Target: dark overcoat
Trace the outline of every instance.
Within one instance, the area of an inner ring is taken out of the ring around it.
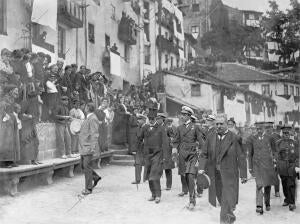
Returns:
[[[247,169],[246,158],[241,148],[236,135],[229,130],[225,137],[221,146],[221,150],[218,156],[216,156],[217,133],[213,132],[207,136],[206,141],[199,159],[199,170],[205,170],[210,178],[211,182],[209,189],[209,203],[216,207],[216,191],[221,190],[222,198],[221,200],[226,200],[230,207],[234,207],[238,203],[239,181],[239,174],[241,178],[247,178]],[[222,184],[222,188],[220,189],[216,189],[215,181],[216,183],[215,171],[217,167],[217,160],[219,161],[220,167],[220,172]]]
[[[136,147],[137,149],[135,157],[135,165],[139,165],[144,166],[145,162],[144,161],[144,144],[143,139],[138,138],[138,136],[141,136],[142,128],[144,126],[138,126],[137,129],[137,133],[136,131],[137,137],[137,145]]]
[[[164,126],[166,130],[167,138],[167,144],[166,155],[163,162],[163,166],[164,170],[167,169],[171,169],[175,168],[175,164],[172,158],[172,148],[171,143],[176,134],[176,128],[174,126],[168,127],[169,126]]]
[[[129,118],[128,125],[128,131],[129,129],[128,138],[128,151],[131,152],[136,152],[137,150],[137,146],[138,142],[137,135],[138,124],[137,117],[135,115],[131,115]]]
[[[203,135],[202,131],[200,127],[190,122],[188,125],[184,124],[181,125],[177,127],[176,133],[175,137],[173,141],[173,147],[177,148],[178,150],[178,171],[179,175],[184,175],[187,173],[197,174],[197,168],[195,167],[198,160],[198,151],[197,153],[198,148],[202,148],[204,143],[203,139]]]
[[[142,130],[138,137],[140,141],[144,140],[145,170],[146,174],[144,176],[146,181],[147,180],[158,180],[161,178],[163,171],[163,161],[166,156],[167,142],[167,136],[165,128],[161,125],[156,124],[153,126],[148,125],[150,124],[145,124],[142,128]]]
[[[257,134],[256,135],[250,136],[247,142],[248,149],[249,155],[248,154],[249,165],[249,169],[252,169],[254,173],[256,184],[258,186],[262,186],[262,187],[274,185],[278,184],[278,179],[275,172],[273,161],[273,155],[275,152],[275,143],[271,137],[267,135],[263,135],[261,140]]]

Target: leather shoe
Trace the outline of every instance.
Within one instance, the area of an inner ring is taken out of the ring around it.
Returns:
[[[187,208],[190,210],[193,210],[195,207],[195,203],[190,202]]]
[[[184,195],[188,195],[186,194],[188,193],[182,192],[178,194],[179,197],[183,197]]]
[[[296,209],[296,205],[294,204],[290,204],[289,206],[289,210],[292,211],[294,211]]]
[[[160,197],[156,197],[155,200],[156,205],[157,204],[160,203],[161,199]]]
[[[94,179],[94,183],[92,189],[95,188],[98,183],[101,179],[100,175],[95,181]]]
[[[281,205],[285,207],[285,206],[289,206],[289,203],[285,202]]]
[[[148,200],[149,201],[155,201],[155,197],[151,196]]]
[[[92,190],[86,189],[82,191],[83,196],[84,195],[87,195],[92,193]]]
[[[261,206],[257,206],[256,208],[256,212],[262,215],[263,213],[263,208]]]
[[[275,197],[280,197],[280,193],[279,192],[275,192]]]
[[[140,182],[136,181],[134,181],[130,184],[140,184]]]
[[[169,187],[167,187],[166,190],[167,191],[171,190],[171,188]]]
[[[266,207],[266,211],[270,211],[271,209],[270,205],[267,205]]]

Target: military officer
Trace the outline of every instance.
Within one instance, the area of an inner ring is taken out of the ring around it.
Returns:
[[[165,128],[155,120],[157,111],[155,108],[152,108],[152,113],[149,113],[149,124],[145,124],[142,129],[138,136],[139,141],[144,141],[145,165],[145,180],[149,180],[149,187],[152,194],[148,201],[155,201],[155,203],[160,203],[161,199],[161,188],[160,179],[162,175],[163,171],[163,163],[166,156],[167,142],[167,136]],[[160,120],[159,116],[157,119]]]
[[[290,139],[290,132],[292,128],[289,126],[282,126],[282,138],[276,142],[277,160],[277,169],[281,179],[283,191],[285,199],[284,200],[283,206],[289,206],[289,210],[292,211],[296,208],[295,202],[296,188],[296,180],[297,172],[299,172],[299,147],[296,141]]]
[[[193,115],[193,110],[187,106],[183,106],[181,112],[181,118],[183,122],[177,129],[175,137],[173,141],[173,153],[177,153],[178,148],[179,160],[179,164],[178,171],[181,178],[182,188],[182,192],[178,195],[181,196],[186,195],[188,190],[189,194],[189,202],[188,209],[193,210],[196,204],[195,195],[195,176],[197,173],[197,169],[196,165],[198,161],[198,149],[202,147],[204,143],[203,139],[203,135],[200,127],[196,125],[191,122],[191,115]]]

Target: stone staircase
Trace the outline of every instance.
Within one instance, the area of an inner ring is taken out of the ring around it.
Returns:
[[[132,155],[128,155],[128,149],[124,146],[114,145],[109,146],[110,150],[113,150],[113,155],[112,159],[110,163],[111,165],[128,166],[133,166],[134,164],[134,156]]]

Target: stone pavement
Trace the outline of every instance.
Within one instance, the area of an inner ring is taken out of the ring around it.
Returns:
[[[7,224],[95,224],[149,224],[170,223],[174,224],[181,223],[201,223],[210,224],[219,223],[219,214],[220,208],[214,208],[209,205],[207,201],[207,191],[205,191],[204,196],[197,200],[197,205],[195,211],[191,212],[183,208],[188,203],[188,197],[178,198],[177,195],[180,190],[180,181],[177,174],[177,170],[173,170],[174,180],[172,191],[162,191],[162,200],[160,204],[146,201],[150,195],[147,183],[141,184],[137,187],[131,184],[134,176],[134,168],[108,165],[97,171],[103,178],[95,189],[93,194],[87,196],[72,209],[68,211],[78,200],[78,196],[83,188],[84,180],[83,175],[76,175],[72,178],[58,178],[53,185],[36,187],[32,189],[24,191],[16,197],[4,196],[0,196],[0,224]],[[272,197],[271,202],[271,211],[266,213],[262,216],[256,215],[255,210],[255,184],[253,179],[245,185],[241,185],[240,192],[240,200],[235,213],[237,216],[237,223],[246,224],[265,224],[269,223],[276,224],[283,223],[294,224],[298,223],[300,216],[300,204],[295,212],[291,212],[281,206],[284,197],[276,198]],[[165,183],[165,178],[162,178],[162,186],[164,189]],[[272,188],[272,196],[274,193],[274,188]]]

